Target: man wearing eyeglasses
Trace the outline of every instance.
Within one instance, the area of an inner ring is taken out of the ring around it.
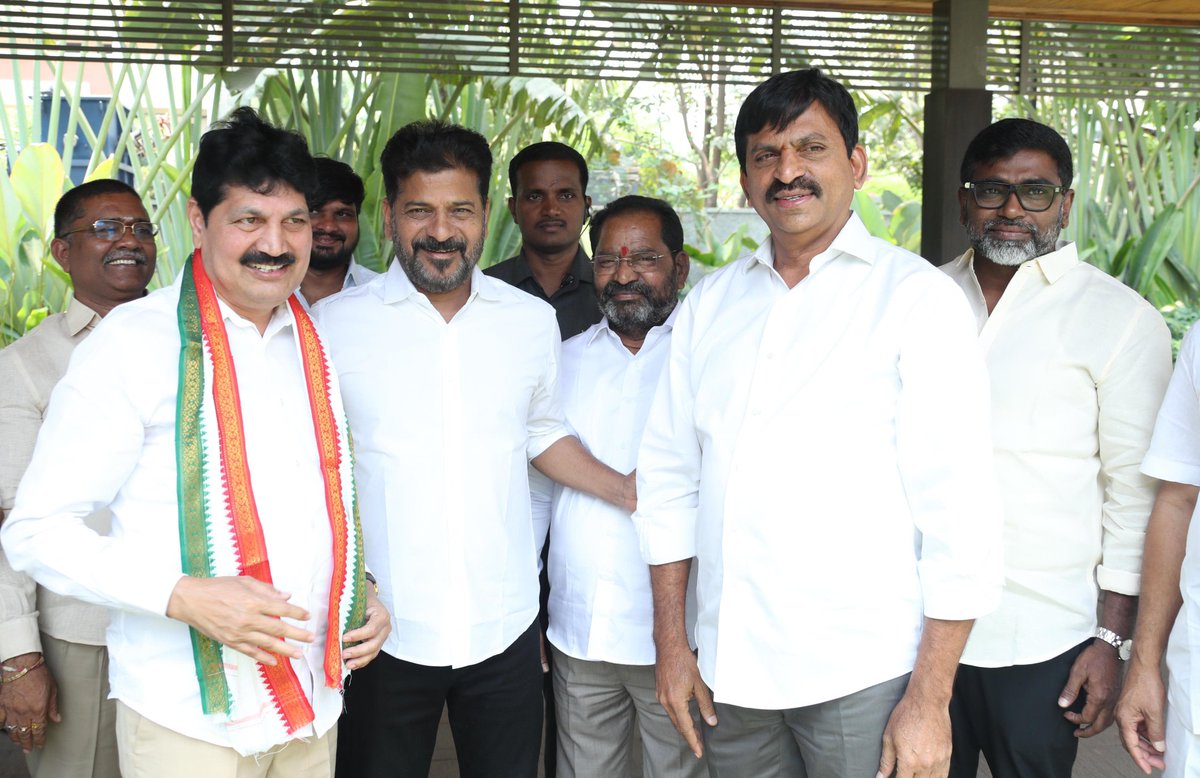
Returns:
[[[972,248],[943,268],[961,287],[973,308],[990,374],[995,466],[1002,490],[1006,584],[999,609],[977,620],[963,654],[951,706],[954,747],[951,776],[975,778],[981,750],[995,775],[1070,776],[1079,738],[1097,734],[1110,724],[1120,682],[1119,661],[1128,657],[1139,588],[1142,548],[1156,483],[1138,472],[1171,371],[1170,337],[1161,315],[1129,288],[1079,259],[1074,243],[1057,244],[1073,205],[1071,150],[1051,127],[1024,119],[1005,119],[984,129],[969,145],[961,166],[960,215]]]
[[[105,631],[109,619],[105,608],[58,595],[35,584],[31,577],[14,571],[0,554],[0,714],[11,739],[23,748],[32,778],[118,778],[114,701],[109,700]],[[65,312],[51,316],[0,354],[0,517],[13,507],[17,485],[29,462],[52,390],[66,371],[71,352],[114,307],[143,296],[156,267],[156,230],[135,190],[119,180],[101,179],[76,186],[61,197],[56,207],[51,254],[72,279],[73,295]],[[105,508],[88,516],[87,524],[106,534],[111,517]]]
[[[557,768],[560,778],[627,778],[633,774],[632,731],[640,731],[642,744],[642,774],[650,778],[696,778],[707,773],[704,760],[694,759],[655,696],[653,621],[649,570],[641,558],[629,512],[574,489],[562,488],[555,492],[548,564],[550,584],[548,641],[553,655],[553,685],[557,711]],[[669,351],[674,309],[690,268],[679,217],[667,202],[639,196],[625,196],[609,204],[593,218],[590,232],[596,296],[605,319],[564,343],[558,390],[568,424],[593,455],[622,472],[634,470],[640,437]]]

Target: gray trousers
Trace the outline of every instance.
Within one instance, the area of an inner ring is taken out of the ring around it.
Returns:
[[[108,659],[106,647],[67,642],[42,633],[41,638],[45,661],[58,686],[57,707],[63,720],[59,723],[48,722],[45,749],[35,749],[26,757],[30,775],[34,778],[120,778],[115,730],[116,702],[108,698]]]
[[[693,755],[656,698],[654,667],[595,662],[572,658],[550,645],[553,655],[554,694],[557,711],[557,778],[627,778],[632,775],[635,724],[642,740],[642,774],[647,778],[702,778],[706,772],[705,761]]]
[[[798,708],[782,710],[759,710],[716,702],[718,726],[701,726],[711,778],[874,778],[878,772],[882,749],[882,735],[892,711],[906,691],[909,675],[905,675],[838,699]]]

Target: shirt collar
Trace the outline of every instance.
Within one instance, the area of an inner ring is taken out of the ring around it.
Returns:
[[[1078,257],[1076,245],[1072,242],[1062,244],[1054,251],[1025,261],[1020,267],[1034,267],[1038,269],[1049,284],[1054,284],[1073,268],[1082,262]],[[972,247],[953,261],[950,266],[955,272],[960,272],[970,269],[971,276],[975,277],[974,266],[974,252]]]
[[[77,335],[86,328],[92,328],[101,319],[98,314],[76,298],[72,296],[66,313],[65,320],[70,336]]]
[[[828,248],[813,257],[810,264],[810,274],[842,255],[861,260],[869,264],[873,264],[877,256],[879,248],[861,220],[855,212],[851,211],[849,219],[836,236]],[[773,252],[773,240],[769,239],[764,241],[751,255],[744,268],[747,272],[757,265],[762,265],[774,271]]]
[[[383,285],[383,302],[388,304],[407,299],[414,295],[424,295],[412,283],[397,257],[393,258],[385,274]],[[476,296],[493,301],[501,300],[498,284],[504,283],[485,276],[477,265],[472,270],[470,278],[472,298]]]
[[[678,303],[662,324],[652,328],[647,334],[643,346],[653,338],[663,337],[672,331],[679,309]],[[593,345],[600,337],[613,337],[620,343],[620,335],[610,328],[608,319],[606,315],[592,330],[587,337],[587,345]]]
[[[289,306],[286,301],[274,309],[265,329],[261,334],[262,340],[268,340],[286,327],[290,327],[292,323],[292,314]],[[244,329],[252,329],[258,334],[257,325],[239,314],[218,295],[217,298],[219,309],[225,322],[229,325]]]

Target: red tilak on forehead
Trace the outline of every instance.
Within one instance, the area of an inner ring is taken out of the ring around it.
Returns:
[[[622,246],[620,249],[620,253],[621,257],[625,257],[629,254],[629,250],[627,246]]]

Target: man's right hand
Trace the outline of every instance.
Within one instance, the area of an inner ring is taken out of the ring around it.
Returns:
[[[1158,666],[1149,667],[1135,661],[1130,663],[1123,689],[1116,706],[1115,717],[1123,745],[1137,766],[1146,774],[1151,774],[1151,768],[1164,769],[1166,692]]]
[[[311,643],[316,639],[313,633],[284,622],[284,617],[304,622],[310,617],[305,610],[288,602],[291,595],[279,591],[272,586],[247,576],[207,578],[184,576],[179,580],[169,600],[166,615],[190,625],[209,637],[264,664],[273,666],[277,664],[276,654],[298,659],[302,657],[302,650],[283,641],[288,640]]]
[[[684,642],[675,647],[667,649],[658,648],[655,668],[657,697],[676,728],[698,759],[703,755],[703,747],[700,735],[693,721],[688,702],[695,698],[701,716],[709,726],[716,726],[718,722],[710,691],[702,679],[698,669],[696,656]]]
[[[20,678],[0,685],[0,722],[7,728],[10,739],[27,754],[34,748],[44,747],[48,722],[61,722],[61,717],[57,709],[57,686],[48,668],[43,663]],[[21,669],[31,667],[41,659],[42,654],[34,652],[13,657],[2,662],[6,666]],[[11,676],[15,674],[5,672],[2,676]]]

